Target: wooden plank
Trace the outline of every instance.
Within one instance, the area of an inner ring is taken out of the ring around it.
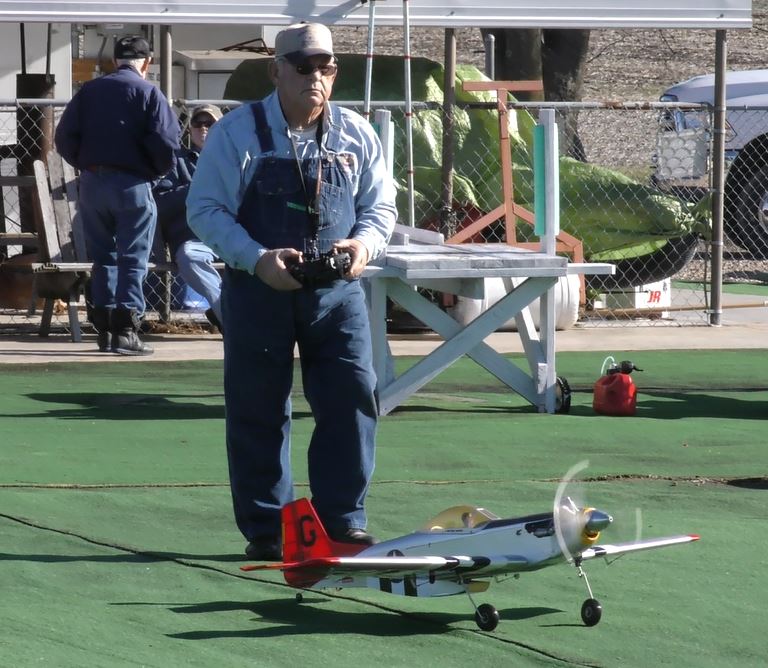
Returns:
[[[65,262],[71,262],[76,260],[72,239],[72,229],[70,209],[64,185],[64,180],[61,157],[49,151],[48,158],[48,175],[50,186],[50,191],[61,253],[61,259]]]
[[[543,80],[519,80],[517,81],[482,81],[462,82],[462,88],[466,91],[498,91],[502,90],[506,92],[534,92],[543,91]]]
[[[78,185],[77,176],[74,168],[61,158],[62,157],[53,151],[48,155],[54,154],[61,162],[67,201],[70,208],[70,215],[75,256],[76,261],[84,262],[88,260],[87,248],[85,238],[82,220],[77,204],[78,200]]]
[[[58,232],[55,221],[55,214],[50,194],[45,164],[39,160],[34,160],[33,167],[36,180],[37,200],[40,216],[40,228],[38,232],[41,242],[39,246],[40,253],[46,257],[41,257],[42,261],[55,262],[61,262],[62,258],[58,240]]]

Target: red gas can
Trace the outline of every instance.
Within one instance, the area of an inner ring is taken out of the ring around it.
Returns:
[[[623,361],[617,365],[611,356],[605,360],[601,371],[602,375],[594,385],[593,409],[598,414],[616,416],[633,416],[636,412],[637,388],[630,375],[633,370],[641,370],[630,361]],[[610,359],[611,363],[606,368],[606,364]]]

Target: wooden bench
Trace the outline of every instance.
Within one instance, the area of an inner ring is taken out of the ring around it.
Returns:
[[[48,168],[42,160],[36,160],[33,164],[33,176],[4,177],[4,185],[32,189],[36,233],[5,233],[0,240],[5,245],[23,244],[28,247],[36,247],[37,253],[24,263],[2,263],[0,271],[33,273],[33,295],[30,309],[32,313],[38,297],[44,300],[39,335],[45,336],[49,335],[55,300],[62,300],[66,303],[72,340],[81,341],[81,332],[77,308],[80,295],[91,265],[87,261],[82,227],[78,224],[76,207],[77,187],[75,171],[56,152],[48,154]]]
[[[62,299],[66,304],[72,340],[77,342],[81,341],[78,307],[79,299],[90,272],[91,264],[88,260],[84,233],[77,208],[77,177],[74,169],[54,150],[47,154],[47,166],[41,161],[35,161],[34,166],[40,214],[38,253],[41,261],[38,266],[33,265],[36,294],[45,300],[39,334],[45,336],[49,335],[55,299]]]
[[[2,185],[34,188],[36,234],[0,233],[0,245],[13,245],[22,243],[26,246],[38,246],[37,258],[21,264],[0,264],[0,271],[33,273],[36,296],[45,299],[39,335],[49,335],[55,300],[61,300],[66,303],[72,340],[79,343],[82,339],[78,310],[80,296],[90,274],[92,264],[87,254],[83,224],[77,208],[78,192],[78,179],[75,169],[63,160],[55,150],[47,154],[47,165],[40,160],[34,162],[34,176],[4,177]],[[162,274],[177,273],[177,265],[171,261],[148,263],[148,271]],[[167,321],[170,313],[170,294],[161,297],[160,318]],[[217,269],[222,270],[225,263],[213,263]]]

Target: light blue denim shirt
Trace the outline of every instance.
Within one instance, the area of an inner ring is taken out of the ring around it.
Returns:
[[[268,249],[253,239],[236,220],[238,211],[261,154],[253,114],[248,103],[226,115],[212,127],[200,156],[186,202],[188,224],[201,240],[231,267],[253,273],[256,263]],[[395,188],[387,167],[380,142],[372,127],[363,117],[347,109],[341,109],[341,152],[349,153],[356,212],[356,220],[351,236],[366,245],[370,260],[375,259],[386,247],[396,221]],[[287,124],[275,91],[263,100],[275,147],[275,156],[293,159],[294,155]],[[327,124],[330,114],[325,113],[323,122]]]

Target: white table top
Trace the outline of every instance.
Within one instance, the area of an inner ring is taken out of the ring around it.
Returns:
[[[408,279],[510,277],[555,276],[565,275],[568,263],[567,257],[549,255],[503,244],[411,244],[403,246],[391,245],[387,248],[385,257],[376,262],[385,269],[386,274]]]

